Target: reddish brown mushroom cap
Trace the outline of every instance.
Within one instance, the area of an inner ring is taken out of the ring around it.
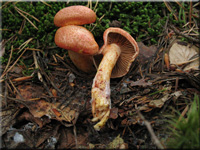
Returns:
[[[59,12],[58,11],[54,18],[54,24],[59,27],[65,26],[68,25],[80,25],[89,24],[95,22],[96,18],[96,15],[94,11],[87,7],[86,6],[76,5],[77,6],[72,6],[61,9]]]
[[[100,51],[104,54],[104,50],[106,46],[111,44],[113,43],[117,44],[120,48],[121,49],[121,53],[117,61],[115,66],[112,71],[111,78],[115,78],[124,76],[129,70],[132,63],[138,55],[139,53],[139,49],[137,43],[131,35],[127,32],[122,29],[118,28],[111,28],[113,27],[109,28],[104,32],[103,38],[104,40],[104,44]]]
[[[55,37],[55,41],[56,45],[64,49],[71,50],[78,53],[89,55],[93,55],[98,53],[99,47],[94,38],[93,34],[85,28],[81,26],[72,25],[68,25],[60,28],[56,31]]]

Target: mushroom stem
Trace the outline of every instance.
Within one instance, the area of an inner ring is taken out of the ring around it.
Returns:
[[[109,117],[111,105],[110,94],[110,79],[112,71],[114,67],[121,52],[121,51],[118,45],[116,44],[111,44],[106,46],[102,53],[104,55],[102,60],[98,68],[97,72],[93,81],[92,90],[92,109],[93,117],[95,117],[91,120],[94,121],[101,120],[93,127],[97,130],[100,130],[105,124]]]

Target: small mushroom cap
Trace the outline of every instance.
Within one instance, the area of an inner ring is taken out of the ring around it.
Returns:
[[[81,26],[71,25],[67,25],[69,26],[60,27],[56,32],[55,37],[54,41],[55,40],[56,45],[64,49],[71,50],[78,53],[89,55],[93,55],[98,53],[99,49],[99,47],[94,38],[93,34],[85,28]]]
[[[134,39],[129,33],[124,30],[120,28],[116,28],[112,27],[105,30],[103,37],[104,41],[104,44],[100,50],[100,52],[104,53],[104,50],[106,46],[111,44],[113,43],[117,44],[120,48],[121,49],[121,53],[117,61],[115,66],[112,71],[111,78],[116,78],[124,76],[129,70],[132,63],[138,55],[139,53],[139,48],[136,41]]]
[[[81,25],[88,24],[92,23],[96,21],[96,15],[94,11],[87,7],[85,6],[77,5],[75,6],[71,6],[64,8],[57,12],[57,13],[54,18],[54,24],[59,27],[70,25]]]

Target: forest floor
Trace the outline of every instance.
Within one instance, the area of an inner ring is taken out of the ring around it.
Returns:
[[[146,148],[155,149],[168,148],[167,143],[172,135],[172,131],[168,127],[175,128],[168,122],[173,118],[180,119],[181,116],[186,118],[195,99],[195,95],[200,96],[199,55],[199,44],[194,37],[189,34],[185,35],[171,24],[167,22],[165,28],[160,36],[157,45],[146,46],[143,42],[138,42],[140,53],[132,65],[128,73],[121,78],[111,79],[110,83],[111,91],[111,111],[109,119],[104,127],[99,131],[95,131],[93,127],[97,122],[92,122],[91,90],[93,79],[95,74],[87,74],[77,69],[65,54],[61,55],[57,54],[50,58],[44,57],[48,55],[48,51],[57,47],[46,47],[46,52],[43,56],[39,48],[34,50],[30,53],[25,53],[29,49],[24,49],[21,54],[16,60],[1,65],[1,126],[1,148],[16,149],[28,149],[32,148],[43,149],[83,149],[95,148],[140,149]],[[37,69],[33,72],[34,76],[24,76],[23,71],[23,67],[18,64],[19,58],[25,60],[34,59],[34,63],[33,67],[37,66]],[[179,62],[184,59],[183,64],[169,63],[178,58]],[[189,58],[182,57],[183,52],[191,54]],[[182,36],[189,41],[181,41]],[[179,117],[176,111],[180,112]]]

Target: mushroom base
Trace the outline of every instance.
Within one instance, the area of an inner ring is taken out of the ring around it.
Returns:
[[[94,73],[96,70],[93,60],[92,56],[93,57],[94,56],[88,55],[86,55],[74,52],[74,51],[69,50],[68,53],[69,56],[71,60],[76,67],[82,71],[86,73]]]
[[[119,47],[115,44],[111,44],[111,45],[106,46],[104,50],[103,51],[103,58],[99,66],[95,77],[93,81],[92,90],[92,109],[93,117],[92,121],[96,121],[101,120],[93,127],[97,130],[100,130],[105,124],[109,117],[110,113],[111,106],[110,91],[110,79],[112,71],[112,70],[114,67],[121,52]]]

